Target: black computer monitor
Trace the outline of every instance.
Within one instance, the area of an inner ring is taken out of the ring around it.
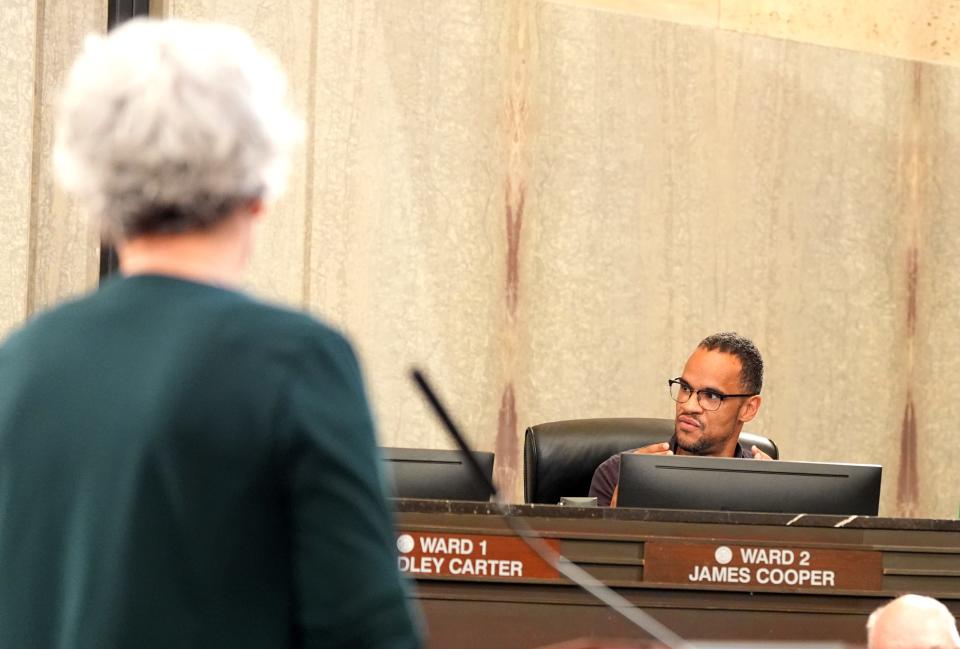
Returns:
[[[641,455],[625,453],[622,457],[617,506],[653,508],[849,515],[877,515],[878,511],[882,467],[878,465],[849,464],[680,456]]]
[[[490,496],[487,486],[476,476],[460,450],[421,449],[381,447],[380,451],[385,465],[385,473],[392,490],[393,497],[477,501],[488,501]],[[473,452],[485,475],[492,478],[494,459],[494,452]]]

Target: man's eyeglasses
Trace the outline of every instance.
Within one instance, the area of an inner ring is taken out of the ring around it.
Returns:
[[[759,393],[725,394],[712,389],[706,388],[695,390],[680,378],[668,380],[668,385],[670,390],[670,394],[673,400],[679,403],[686,403],[695,392],[697,395],[697,400],[701,408],[706,411],[715,411],[719,409],[725,399],[739,397],[750,397],[755,396]]]

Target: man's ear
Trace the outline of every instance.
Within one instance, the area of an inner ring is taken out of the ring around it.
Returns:
[[[755,395],[745,400],[738,413],[738,420],[743,423],[751,421],[757,414],[761,404],[762,399],[760,395]]]

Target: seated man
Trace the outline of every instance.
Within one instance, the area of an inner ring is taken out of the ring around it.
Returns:
[[[739,436],[744,423],[754,419],[760,407],[763,370],[763,361],[755,345],[748,339],[732,332],[722,332],[707,337],[698,346],[688,360],[680,377],[669,381],[671,397],[676,401],[675,431],[670,440],[629,451],[636,454],[685,455],[764,459],[772,459],[756,446],[748,449],[739,445]],[[597,497],[599,506],[615,506],[621,454],[617,454],[602,463],[595,471],[588,495]]]
[[[868,649],[960,649],[960,641],[955,618],[942,603],[933,598],[912,594],[908,594],[898,598],[874,611],[867,621]]]

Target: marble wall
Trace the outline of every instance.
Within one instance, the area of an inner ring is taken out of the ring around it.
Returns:
[[[700,26],[761,35],[922,61],[956,64],[960,61],[960,6],[952,0],[825,0],[552,0],[559,3]]]
[[[301,177],[267,226],[253,282],[261,292],[313,309],[349,331],[363,354],[385,444],[450,446],[406,378],[411,364],[427,368],[478,447],[498,452],[498,476],[518,492],[522,431],[529,423],[575,417],[671,414],[663,381],[677,373],[697,340],[718,329],[736,329],[754,338],[769,360],[764,408],[752,428],[776,438],[787,458],[882,463],[886,468],[883,513],[955,516],[960,492],[948,477],[956,455],[950,402],[938,395],[960,381],[950,354],[953,293],[950,224],[954,169],[951,140],[957,69],[738,32],[559,2],[351,2],[258,4],[256,9],[210,0],[168,0],[169,14],[235,21],[254,30],[291,71],[310,130]]]
[[[88,32],[105,31],[107,16],[106,4],[96,0],[79,0],[71,2],[38,2],[34,0],[6,0],[0,7],[0,30],[5,36],[0,53],[0,255],[4,269],[0,277],[0,332],[6,332],[35,311],[95,285],[99,260],[99,245],[96,230],[77,211],[70,200],[54,187],[50,162],[53,116],[63,77]]]
[[[776,439],[785,458],[880,463],[886,468],[881,513],[954,518],[960,499],[952,468],[960,460],[959,403],[949,397],[960,384],[959,264],[952,250],[960,240],[957,141],[960,118],[960,69],[918,61],[938,58],[897,49],[893,35],[858,44],[802,35],[795,12],[754,13],[753,27],[733,20],[748,3],[696,1],[657,3],[624,0],[288,1],[164,0],[165,15],[222,20],[241,25],[278,56],[290,74],[296,104],[307,122],[307,138],[288,194],[265,220],[250,287],[268,298],[306,307],[349,332],[362,355],[384,445],[451,446],[407,378],[411,365],[424,366],[477,447],[498,452],[497,475],[518,499],[523,429],[534,422],[593,416],[671,416],[664,380],[677,374],[698,339],[720,329],[735,329],[755,339],[768,361],[763,406],[751,429]],[[37,221],[62,211],[43,174],[29,175],[9,159],[43,162],[44,120],[11,99],[5,92],[0,119],[30,136],[3,140],[11,148],[0,164],[5,198],[0,245],[22,275],[0,285],[2,316],[13,322],[88,275],[93,249],[87,230],[52,232]],[[19,13],[0,9],[0,20],[20,41],[0,64],[28,78],[62,69],[65,47],[55,64],[32,59],[52,20],[30,15],[32,3],[20,2]],[[887,43],[894,57],[877,55],[870,42]],[[653,5],[673,7],[671,15],[645,15]],[[808,1],[806,17],[830,8]],[[882,25],[897,25],[892,4]],[[31,82],[45,96],[54,87]]]

